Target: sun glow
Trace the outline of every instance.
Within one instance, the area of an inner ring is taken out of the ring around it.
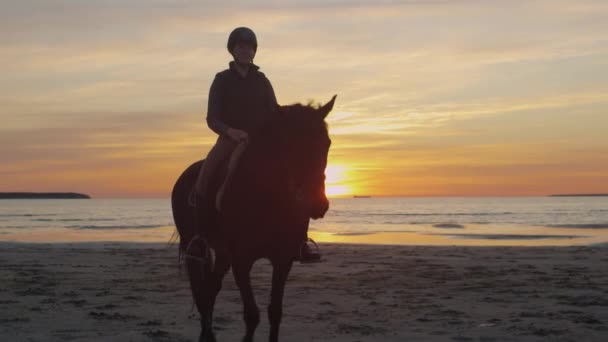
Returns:
[[[325,184],[325,192],[327,196],[332,197],[343,196],[351,194],[352,190],[350,186],[346,183],[348,180],[346,167],[342,165],[327,165],[325,172],[326,177]]]

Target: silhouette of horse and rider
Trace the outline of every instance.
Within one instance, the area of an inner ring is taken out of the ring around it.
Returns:
[[[325,119],[333,107],[336,95],[326,104],[318,107],[298,104],[287,106],[278,106],[271,83],[253,62],[258,40],[250,29],[241,27],[234,30],[228,40],[228,49],[234,58],[228,69],[217,74],[211,86],[207,118],[208,126],[220,136],[205,160],[196,161],[181,174],[174,186],[172,194],[172,206],[174,219],[180,238],[180,253],[184,255],[193,297],[200,315],[201,331],[199,341],[216,341],[212,326],[214,305],[224,277],[231,268],[243,302],[246,331],[243,341],[253,341],[253,336],[260,319],[260,313],[253,294],[250,277],[252,266],[258,259],[267,258],[272,264],[272,285],[268,317],[270,325],[270,341],[277,341],[282,314],[282,303],[285,284],[295,259],[304,262],[319,261],[320,254],[308,245],[307,231],[310,219],[322,218],[329,207],[324,184],[328,152],[331,144]]]

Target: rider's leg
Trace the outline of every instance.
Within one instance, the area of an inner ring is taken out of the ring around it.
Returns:
[[[234,141],[228,137],[220,136],[216,143],[210,151],[200,171],[194,187],[194,191],[198,199],[205,199],[208,191],[209,183],[211,179],[223,161],[229,158],[236,145]]]
[[[248,142],[244,141],[238,144],[234,149],[230,156],[226,178],[225,178],[218,191],[215,199],[216,199],[215,205],[217,210],[221,211],[222,202],[224,193],[229,185],[231,181],[233,175],[242,154],[245,150],[247,146]]]

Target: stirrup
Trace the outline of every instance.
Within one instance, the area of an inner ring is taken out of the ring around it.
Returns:
[[[320,250],[316,242],[312,238],[308,238],[302,245],[300,248],[299,260],[301,264],[314,263],[318,263],[322,261]],[[305,247],[309,253],[305,256],[302,252]],[[311,244],[307,243],[310,242]]]
[[[186,248],[183,252],[183,256],[180,254],[180,265],[181,263],[181,259],[190,259],[194,260],[203,264],[210,262],[212,272],[214,267],[215,261],[215,255],[209,245],[207,239],[199,235],[195,235],[188,244]],[[200,240],[202,251],[202,255],[200,256],[193,255],[190,249],[195,241]]]

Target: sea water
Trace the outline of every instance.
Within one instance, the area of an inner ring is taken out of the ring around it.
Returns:
[[[353,198],[331,199],[330,209],[324,219],[311,221],[310,235],[319,241],[336,242],[400,244],[439,245],[587,245],[608,243],[608,197],[468,197],[418,198],[403,197],[399,198]],[[68,242],[79,241],[167,242],[175,231],[169,199],[72,199],[46,200],[0,200],[0,241]]]

